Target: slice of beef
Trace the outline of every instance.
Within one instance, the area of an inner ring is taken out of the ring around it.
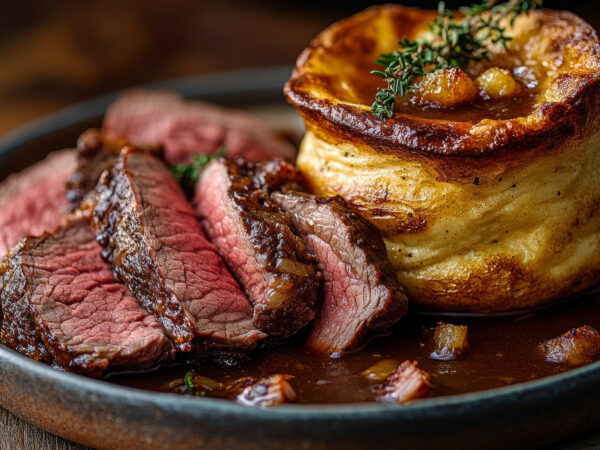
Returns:
[[[381,395],[377,398],[381,401],[386,402],[403,403],[414,400],[431,396],[432,391],[430,380],[430,375],[426,372],[418,368],[416,362],[412,362],[407,360],[398,367],[385,381],[381,390]]]
[[[302,240],[292,232],[290,219],[269,197],[265,191],[255,190],[251,178],[243,175],[243,169],[232,161],[221,158],[210,163],[203,171],[194,200],[197,214],[202,218],[206,233],[244,289],[254,307],[254,324],[260,329],[274,336],[288,337],[296,332],[314,318],[314,309],[317,298],[320,278],[313,265],[314,260],[308,253]]]
[[[168,92],[154,92],[132,91],[123,95],[107,110],[102,129],[111,137],[123,138],[135,145],[145,147],[163,146],[166,161],[170,164],[190,163],[190,153],[211,154],[221,147],[227,147],[229,157],[243,156],[248,160],[257,160],[281,157],[292,159],[296,153],[292,145],[272,132],[258,119],[244,112],[226,109],[198,101],[185,101],[176,94]]]
[[[394,324],[406,314],[408,301],[403,289],[396,277],[392,266],[387,257],[385,246],[376,228],[348,207],[340,197],[325,199],[307,194],[291,193],[273,193],[272,198],[289,214],[296,229],[302,235],[310,252],[316,255],[319,267],[324,277],[322,306],[314,322],[308,341],[313,348],[335,355],[359,349],[370,339],[378,335],[389,333]]]
[[[93,191],[103,171],[110,168],[119,154],[121,149],[127,144],[126,141],[118,139],[111,139],[105,136],[97,129],[89,129],[79,136],[77,144],[77,164],[69,180],[66,185],[68,190],[67,195],[73,209],[78,208],[82,202],[91,191]]]
[[[199,350],[205,346],[230,349],[251,350],[264,335],[252,325],[252,307],[219,256],[217,250],[206,238],[191,206],[187,201],[183,192],[164,163],[150,154],[127,145],[111,169],[103,174],[97,188],[97,202],[92,215],[98,241],[105,249],[104,254],[112,263],[116,274],[131,290],[144,308],[155,314],[167,333],[181,350],[190,351],[194,342]]]
[[[125,286],[115,281],[110,265],[104,261],[87,217],[69,218],[65,224],[51,232],[22,240],[6,257],[3,264],[3,288],[0,294],[3,316],[0,338],[2,343],[34,359],[50,362],[67,370],[93,376],[100,376],[108,371],[119,370],[143,370],[156,365],[171,355],[172,346],[154,317],[141,308]]]
[[[9,176],[0,186],[0,257],[3,257],[10,248],[27,235],[35,235],[56,227],[60,222],[62,215],[69,207],[66,195],[65,183],[69,178],[75,166],[75,153],[71,150],[64,150],[52,153],[44,160],[35,164],[16,174]]]

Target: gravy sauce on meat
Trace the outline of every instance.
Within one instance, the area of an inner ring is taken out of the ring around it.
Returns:
[[[430,375],[433,396],[445,396],[496,388],[560,373],[578,366],[547,361],[539,348],[541,342],[558,337],[572,329],[586,324],[600,330],[600,299],[590,297],[553,307],[528,315],[499,318],[469,318],[443,317],[444,322],[468,326],[469,350],[454,360],[434,360],[430,356],[434,347],[432,330],[440,319],[412,314],[406,317],[391,336],[373,341],[362,351],[334,359],[306,348],[301,335],[281,346],[258,351],[248,359],[231,366],[231,361],[204,363],[196,366],[178,365],[142,374],[125,374],[112,377],[108,380],[122,385],[157,391],[187,393],[167,386],[171,381],[186,374],[193,366],[195,373],[224,384],[234,384],[243,377],[265,378],[278,373],[294,376],[288,381],[295,391],[298,403],[344,403],[376,401],[381,380],[365,375],[365,370],[382,360],[396,360],[398,365],[407,360],[419,362],[417,367]],[[238,391],[232,389],[228,391],[206,391],[204,395],[235,399]]]

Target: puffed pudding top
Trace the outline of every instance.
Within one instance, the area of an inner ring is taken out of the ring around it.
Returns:
[[[334,24],[319,34],[299,57],[292,76],[285,88],[286,97],[302,113],[309,130],[329,139],[348,140],[369,146],[382,153],[460,156],[478,156],[512,154],[525,150],[559,148],[566,139],[582,139],[597,127],[600,110],[600,44],[593,28],[572,13],[552,10],[539,10],[520,16],[509,30],[508,52],[499,45],[490,52],[490,60],[472,63],[464,70],[473,79],[484,79],[489,68],[501,68],[523,87],[520,95],[498,100],[480,95],[469,104],[448,108],[439,108],[419,105],[406,99],[398,99],[393,117],[382,121],[369,110],[378,87],[385,87],[385,82],[369,72],[378,68],[374,63],[379,54],[392,52],[403,37],[414,39],[428,35],[428,23],[435,19],[437,12],[390,5],[373,7]],[[449,79],[447,88],[461,89],[460,79]]]

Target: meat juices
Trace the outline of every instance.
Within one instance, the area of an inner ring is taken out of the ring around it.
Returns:
[[[302,236],[310,252],[317,256],[319,268],[324,278],[323,301],[308,338],[309,345],[316,349],[338,356],[343,353],[358,350],[373,337],[390,332],[392,328],[407,312],[408,300],[396,277],[377,229],[347,206],[341,198],[325,199],[302,193],[276,193],[270,196],[289,214],[296,229]]]
[[[64,150],[51,153],[44,160],[33,165],[16,174],[9,176],[0,187],[0,258],[4,256],[9,249],[21,239],[29,235],[36,235],[59,226],[62,215],[70,207],[66,195],[65,183],[69,178],[75,166],[76,159],[74,150]]]
[[[22,240],[6,257],[2,265],[3,289],[0,294],[3,316],[1,335],[2,343],[34,359],[52,363],[67,370],[97,377],[111,370],[143,370],[153,367],[172,355],[172,346],[154,317],[141,308],[126,287],[114,280],[111,267],[103,259],[88,218],[72,218],[52,232]]]
[[[205,168],[196,189],[194,203],[208,237],[216,246],[226,263],[240,282],[254,307],[253,321],[258,328],[274,336],[289,337],[313,319],[318,292],[320,276],[313,266],[314,259],[309,255],[302,240],[292,232],[290,219],[269,197],[265,191],[255,189],[251,178],[244,175],[243,168],[228,160],[221,159],[212,162]]]
[[[215,248],[206,238],[191,206],[187,201],[183,192],[164,163],[150,154],[131,147],[125,147],[111,169],[104,173],[97,187],[97,202],[93,214],[93,223],[99,243],[105,248],[104,255],[112,262],[114,271],[132,291],[142,306],[154,314],[179,349],[183,351],[191,351],[193,343],[200,353],[205,347],[235,350],[252,350],[265,335],[253,327],[251,306],[219,256]]]
[[[185,101],[175,93],[132,91],[122,96],[107,109],[102,129],[109,137],[126,139],[132,144],[146,148],[163,146],[165,159],[170,164],[190,163],[190,153],[211,154],[221,147],[226,147],[228,157],[242,156],[248,160],[256,161],[277,157],[292,158],[296,155],[293,146],[268,129],[260,120],[244,112],[226,109],[199,101]]]

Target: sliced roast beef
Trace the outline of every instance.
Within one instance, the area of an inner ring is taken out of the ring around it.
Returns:
[[[154,92],[132,91],[122,96],[107,110],[102,129],[111,137],[123,138],[135,145],[146,147],[163,146],[166,161],[170,164],[190,163],[190,153],[211,154],[221,147],[227,147],[229,156],[233,157],[241,155],[250,160],[258,160],[276,157],[293,158],[295,153],[293,146],[269,130],[261,121],[250,115],[243,112],[226,109],[198,101],[184,101],[177,94],[166,92]]]
[[[63,214],[70,207],[66,197],[65,183],[69,178],[75,166],[75,154],[72,149],[51,153],[45,160],[31,166],[19,173],[11,175],[0,186],[0,257],[4,256],[9,249],[25,236],[39,234],[58,225]]]
[[[99,376],[108,371],[149,369],[171,355],[172,346],[154,317],[141,308],[126,287],[114,280],[110,265],[103,260],[100,248],[87,218],[70,218],[62,227],[37,237],[26,237],[7,255],[3,263],[3,288],[0,294],[3,317],[0,337],[2,343],[34,359],[50,362],[67,370],[93,376]]]
[[[314,260],[308,253],[302,240],[292,232],[290,219],[269,197],[265,191],[256,190],[250,177],[244,176],[242,167],[225,158],[210,163],[204,170],[196,190],[194,202],[198,215],[203,218],[204,229],[233,273],[241,283],[254,307],[254,325],[274,336],[289,337],[313,319],[320,278],[313,265]]]
[[[97,202],[93,214],[93,221],[99,243],[105,248],[104,255],[111,261],[116,274],[126,283],[145,309],[155,314],[167,333],[181,350],[189,351],[195,343],[197,349],[208,347],[245,350],[252,349],[264,335],[252,325],[252,309],[247,299],[219,256],[216,249],[206,238],[190,204],[186,200],[185,195],[163,162],[150,154],[131,147],[125,147],[111,169],[103,174],[97,188]]]
[[[372,337],[389,332],[395,323],[406,314],[408,302],[404,290],[397,280],[392,266],[387,257],[385,246],[376,228],[348,207],[340,197],[323,199],[310,194],[291,193],[273,193],[272,198],[289,214],[296,229],[303,237],[308,248],[317,258],[319,267],[324,277],[322,306],[314,322],[308,341],[312,347],[335,355],[359,349]]]
[[[89,192],[93,191],[103,171],[111,167],[113,163],[118,156],[122,148],[126,145],[126,141],[117,139],[110,139],[105,136],[97,129],[90,129],[80,135],[77,144],[77,161],[76,166],[69,180],[66,185],[68,190],[67,196],[72,205],[73,209],[77,209]]]

